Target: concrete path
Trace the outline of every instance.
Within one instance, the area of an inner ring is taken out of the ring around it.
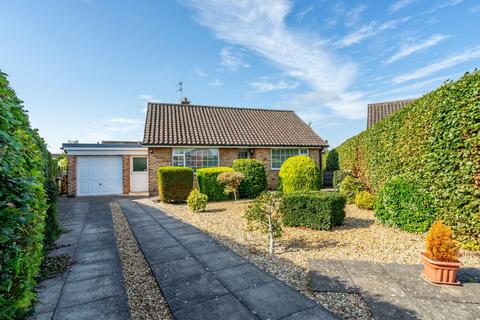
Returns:
[[[123,284],[123,276],[116,243],[109,203],[114,198],[98,197],[91,198],[59,199],[59,221],[62,227],[71,231],[61,235],[56,244],[69,245],[52,251],[50,255],[59,255],[64,254],[74,257],[74,264],[70,270],[61,275],[44,281],[39,284],[37,289],[39,302],[35,307],[34,319],[130,319],[127,299]]]
[[[360,293],[369,307],[376,319],[421,319],[446,320],[455,319],[476,320],[480,319],[480,270],[471,268],[461,268],[457,278],[464,284],[460,286],[441,286],[432,284],[421,278],[422,265],[386,264],[358,261],[312,260],[310,270],[311,282],[314,290],[324,292]]]
[[[167,214],[158,208],[123,198],[118,201],[170,307],[176,320],[191,319],[243,319],[287,319],[291,320],[308,319],[337,319],[332,314],[309,298],[270,276],[193,226]]]

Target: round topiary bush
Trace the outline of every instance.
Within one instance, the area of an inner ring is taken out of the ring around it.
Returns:
[[[197,189],[193,189],[190,193],[187,199],[187,203],[190,210],[194,212],[199,212],[204,211],[207,205],[208,201],[208,196],[202,193]]]
[[[285,193],[300,191],[319,190],[321,185],[321,178],[319,169],[313,160],[307,156],[295,156],[287,159],[283,164],[279,172],[279,177],[281,181],[281,191]]]
[[[355,197],[355,203],[358,208],[362,209],[366,209],[370,210],[373,209],[374,202],[374,198],[372,194],[370,192],[366,191],[360,191]]]
[[[240,185],[238,191],[241,198],[245,198],[252,199],[258,197],[262,192],[267,190],[267,180],[265,168],[261,161],[254,159],[241,159],[234,161],[233,166],[232,166],[234,170],[243,174],[244,175],[244,179]]]
[[[357,194],[365,189],[363,182],[359,179],[352,176],[346,176],[342,181],[340,184],[339,191],[342,194],[347,197],[347,204],[351,204],[355,202],[355,198]]]
[[[376,217],[383,223],[394,226],[406,231],[415,232],[425,232],[434,221],[435,217],[434,210],[432,206],[432,196],[415,181],[402,175],[399,175],[392,178],[386,183],[378,195],[374,208]]]

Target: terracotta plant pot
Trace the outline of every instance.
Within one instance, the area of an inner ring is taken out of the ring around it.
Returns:
[[[461,283],[457,279],[457,273],[462,263],[456,262],[442,262],[433,260],[427,257],[424,253],[420,253],[421,259],[424,265],[424,269],[422,273],[425,278],[431,282],[437,284],[460,285]]]

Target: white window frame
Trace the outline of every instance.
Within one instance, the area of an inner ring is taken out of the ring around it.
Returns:
[[[172,166],[175,166],[174,159],[175,156],[179,157],[179,155],[175,155],[175,150],[183,150],[183,167],[187,167],[186,164],[185,154],[185,150],[216,150],[217,154],[217,165],[215,166],[219,166],[220,164],[220,153],[219,148],[213,148],[203,147],[205,148],[199,147],[190,148],[186,147],[180,147],[176,148],[172,148],[172,153],[171,162]],[[191,168],[195,171],[193,172],[196,173],[197,168]]]
[[[298,155],[304,155],[309,156],[309,150],[308,148],[271,148],[270,158],[271,170],[275,171],[279,171],[281,166],[278,168],[274,168],[273,165],[273,151],[276,150],[294,150],[296,149],[298,151]],[[301,153],[302,149],[304,151],[306,151],[306,153]],[[285,160],[286,162],[286,159]],[[283,166],[283,163],[282,164]]]

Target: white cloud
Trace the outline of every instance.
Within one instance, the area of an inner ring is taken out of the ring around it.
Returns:
[[[442,34],[436,34],[427,39],[422,42],[418,43],[403,44],[398,52],[385,61],[388,64],[406,57],[412,54],[423,50],[427,48],[435,45],[441,41],[450,37]]]
[[[257,92],[261,92],[262,93],[280,90],[293,89],[297,88],[299,86],[299,82],[289,82],[285,80],[272,81],[268,81],[268,79],[263,79],[263,80],[256,82],[250,83],[250,84]]]
[[[352,9],[345,14],[345,24],[348,26],[352,26],[358,23],[361,19],[361,15],[364,11],[366,8],[366,6],[365,5],[361,5]]]
[[[194,70],[197,75],[201,77],[208,77],[208,74],[202,71],[200,68],[196,67],[195,68]]]
[[[383,23],[379,23],[375,21],[373,21],[361,27],[357,30],[349,34],[348,34],[337,42],[336,45],[341,48],[353,45],[359,43],[363,40],[370,37],[374,36],[385,30],[389,29],[393,29],[397,28],[400,24],[405,22],[409,20],[409,17],[399,19],[391,20]]]
[[[221,86],[223,85],[221,81],[219,79],[215,79],[208,85],[213,86]]]
[[[96,126],[98,130],[89,130],[85,136],[86,142],[96,142],[104,140],[131,140],[136,138],[139,139],[141,135],[144,124],[144,119],[136,118],[118,117],[114,117],[107,120]]]
[[[415,0],[399,0],[390,6],[389,10],[391,13],[395,13],[396,12],[413,2]]]
[[[243,53],[238,51],[234,51],[234,47],[225,47],[221,49],[220,54],[221,60],[220,64],[226,67],[231,70],[235,71],[242,67],[243,68],[249,68],[250,66],[249,64],[244,61],[244,55]]]
[[[463,0],[447,0],[434,7],[427,12],[429,14],[431,14],[439,10],[446,8],[455,6],[463,2]]]
[[[304,9],[296,14],[297,21],[302,21],[305,15],[306,15],[313,10],[313,5],[310,5],[310,6]]]
[[[291,2],[284,0],[244,1],[188,0],[187,4],[196,10],[196,20],[202,25],[210,29],[218,39],[225,41],[233,45],[240,46],[268,59],[276,65],[290,77],[301,81],[311,88],[310,92],[292,97],[291,106],[297,105],[301,108],[314,108],[318,113],[320,107],[325,106],[346,117],[356,118],[365,116],[358,112],[360,103],[357,99],[362,95],[350,92],[349,87],[355,82],[357,65],[349,61],[336,57],[326,47],[319,45],[320,39],[313,35],[292,30],[285,25],[285,18],[290,12],[292,7]],[[313,103],[307,106],[303,103],[314,96]],[[365,110],[365,103],[360,107]]]
[[[433,63],[421,68],[415,70],[406,74],[392,78],[392,82],[397,84],[416,79],[422,78],[430,75],[434,73],[451,67],[475,59],[480,58],[480,47],[476,47],[471,49],[468,49],[461,53],[450,57],[440,61]]]

